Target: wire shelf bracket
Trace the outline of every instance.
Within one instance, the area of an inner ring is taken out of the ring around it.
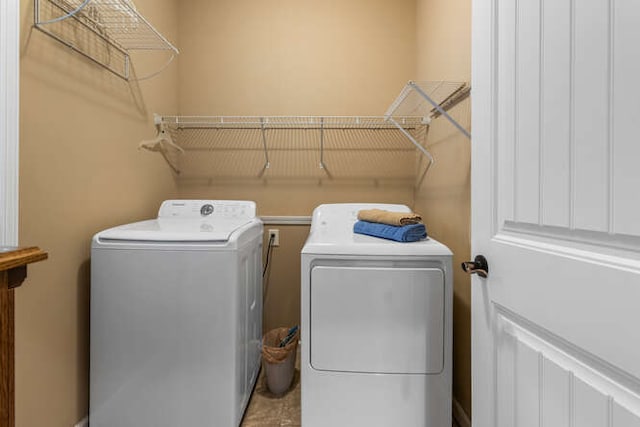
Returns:
[[[421,184],[426,173],[435,161],[433,157],[420,142],[398,122],[397,117],[414,116],[421,117],[424,124],[428,126],[435,119],[442,116],[467,138],[471,138],[470,132],[466,129],[447,112],[451,108],[470,95],[470,88],[465,82],[449,82],[445,81],[431,82],[421,82],[409,81],[404,87],[401,92],[385,113],[385,119],[397,127],[416,147],[428,159],[428,163],[417,186]]]
[[[83,56],[125,80],[143,80],[153,77],[163,71],[179,53],[178,49],[159,32],[137,10],[131,0],[34,0],[34,27]],[[130,54],[135,51],[163,51],[168,53],[169,57],[165,64],[146,76],[136,77],[131,69],[131,58]]]
[[[323,170],[327,175],[330,178],[332,178],[332,175],[329,170],[324,160],[324,117],[320,117],[320,155],[319,168]]]
[[[270,163],[268,155],[267,142],[266,135],[265,118],[261,118],[260,120],[261,124],[261,132],[263,148],[265,160],[265,162],[261,171],[259,174],[259,177],[262,177],[266,171],[270,168]]]

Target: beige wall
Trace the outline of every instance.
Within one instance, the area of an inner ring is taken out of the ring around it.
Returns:
[[[454,254],[454,366],[453,395],[467,414],[471,416],[471,368],[470,279],[458,269],[461,262],[470,259],[470,141],[441,118],[430,129],[428,148],[436,160],[416,194],[415,209],[422,213],[431,235],[451,248]],[[432,80],[471,81],[471,0],[417,0],[417,80]],[[450,113],[465,126],[469,126],[469,99],[453,109]]]
[[[20,245],[38,245],[49,253],[49,260],[30,266],[26,283],[16,291],[16,421],[18,427],[71,427],[87,414],[88,374],[90,241],[93,234],[109,226],[153,216],[161,200],[176,193],[175,182],[160,156],[136,150],[138,141],[153,136],[152,111],[177,112],[177,68],[175,64],[153,80],[129,84],[98,67],[31,27],[33,20],[33,0],[22,0],[22,16],[20,182]],[[177,0],[136,0],[136,6],[170,39],[177,40]],[[138,70],[151,69],[164,61],[164,58],[138,58],[135,63]]]
[[[292,0],[276,1],[254,0],[191,0],[180,12],[180,38],[181,44],[179,97],[181,115],[382,115],[415,70],[415,0],[388,1],[382,0],[333,0],[322,2]],[[257,179],[255,174],[238,179],[213,177],[205,183],[180,182],[179,190],[182,197],[249,199],[257,202],[260,215],[309,215],[317,204],[337,202],[389,202],[412,204],[413,190],[405,182],[385,179],[365,157],[354,156],[349,164],[327,163],[335,178],[329,180],[317,167],[317,160],[302,168],[296,153],[287,158],[274,151],[271,168],[266,179]],[[265,328],[299,323],[300,253],[309,227],[290,227],[281,228],[281,246],[274,250],[271,272],[268,276],[269,297],[265,305]],[[369,177],[345,178],[348,172],[358,168],[369,169]]]
[[[188,7],[180,8],[180,37],[182,52],[180,59],[180,114],[229,115],[382,115],[405,81],[412,77],[415,66],[415,0],[399,0],[392,2],[381,0],[329,0],[320,2],[308,0],[188,0]]]
[[[368,169],[372,158],[364,156],[342,165],[330,164],[337,176],[330,180],[316,169],[299,173],[293,157],[273,168],[285,175],[295,169],[295,176],[257,178],[253,176],[174,181],[161,156],[135,150],[139,141],[152,135],[151,114],[244,115],[382,115],[408,79],[469,80],[469,0],[362,0],[314,2],[306,0],[219,0],[136,0],[137,7],[182,50],[179,60],[156,78],[136,84],[127,84],[31,28],[33,1],[22,0],[23,34],[21,84],[20,244],[39,246],[50,252],[50,260],[30,267],[28,281],[17,292],[17,426],[71,426],[86,414],[88,393],[88,302],[90,238],[95,232],[110,226],[153,216],[161,200],[171,197],[256,200],[261,215],[309,215],[318,203],[347,202],[389,202],[413,205],[426,216],[430,233],[453,248],[456,263],[468,257],[469,223],[468,141],[434,128],[430,147],[437,162],[416,195],[410,183],[378,170],[357,179],[343,171]],[[281,246],[274,249],[267,278],[268,294],[265,304],[265,329],[300,322],[300,250],[308,232],[307,226],[266,226],[280,229]],[[468,412],[470,408],[468,280],[455,272],[455,365],[454,394]],[[164,63],[164,57],[133,59],[140,74]]]
[[[471,0],[416,0],[417,6],[417,67],[416,80],[442,80],[470,82],[471,74]]]
[[[265,292],[263,327],[264,331],[283,326],[292,326],[300,323],[300,265],[301,261],[300,252],[309,232],[309,226],[283,226],[267,225],[265,229],[265,235],[272,228],[279,230],[281,246],[272,248],[269,265],[264,278]],[[265,238],[264,250],[265,260],[268,239]]]

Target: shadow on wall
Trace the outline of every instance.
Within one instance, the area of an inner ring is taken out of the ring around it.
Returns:
[[[319,180],[385,180],[410,185],[415,178],[415,148],[408,139],[396,129],[303,129],[293,126],[289,128],[270,128],[263,131],[259,128],[221,129],[201,127],[170,129],[172,139],[185,150],[184,154],[178,155],[173,159],[180,171],[179,180],[193,184],[226,179],[278,179],[303,178]],[[424,133],[424,129],[417,129],[415,133]]]
[[[181,172],[177,177],[181,198],[240,199],[253,200],[258,204],[260,215],[310,215],[314,208],[322,203],[361,202],[400,203],[411,205],[413,201],[413,185],[416,175],[416,150],[408,139],[397,130],[387,129],[344,129],[324,130],[322,150],[319,129],[292,128],[270,129],[245,129],[187,128],[171,130],[177,143],[184,147],[185,155],[177,155]],[[270,168],[263,170],[266,160],[262,136],[266,136]]]
[[[29,0],[27,10],[23,11],[21,56],[22,66],[26,74],[48,86],[81,98],[86,97],[89,92],[94,98],[97,91],[102,106],[127,118],[134,117],[145,120],[148,114],[132,62],[130,69],[131,76],[129,81],[122,79],[106,68],[102,67],[95,62],[52,38],[34,26],[34,2]],[[43,24],[43,28],[55,35],[62,38],[91,57],[118,72],[125,62],[122,52],[110,46],[94,32],[90,31],[78,20],[69,18],[50,24]],[[54,10],[51,2],[41,2],[41,20],[48,20],[63,15],[59,10]]]
[[[263,260],[266,260],[269,236],[268,229],[276,228],[280,230],[280,236],[281,246],[273,247],[266,272],[263,279],[265,293],[264,300],[263,332],[282,326],[289,327],[300,324],[300,269],[301,251],[309,232],[309,226],[305,225],[266,225],[263,246]]]
[[[78,362],[77,367],[77,377],[78,381],[77,396],[77,402],[87,401],[88,408],[89,384],[89,359],[90,331],[90,285],[91,269],[90,258],[80,264],[77,275],[77,317],[78,321],[77,330],[77,358]]]
[[[440,118],[431,126],[427,147],[436,161],[426,175],[415,196],[415,209],[423,215],[429,234],[449,247],[453,251],[454,281],[454,305],[453,310],[454,346],[453,351],[454,365],[453,392],[455,400],[459,403],[467,414],[471,416],[471,296],[469,276],[463,273],[459,267],[460,263],[470,259],[470,204],[471,188],[470,177],[471,155],[471,141]],[[470,121],[470,101],[468,98],[449,112],[459,123],[468,128]]]

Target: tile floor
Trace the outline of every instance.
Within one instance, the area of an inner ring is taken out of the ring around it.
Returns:
[[[291,387],[288,392],[281,396],[273,395],[268,389],[266,382],[265,371],[264,366],[261,371],[257,380],[256,385],[244,416],[241,427],[279,427],[283,426],[292,427],[301,427],[300,392],[300,356],[298,351],[296,362],[296,367]]]
[[[276,396],[269,392],[266,384],[265,369],[261,370],[257,382],[240,427],[301,427],[300,402],[300,356],[298,352],[296,362],[296,368],[291,388],[288,392],[281,396]],[[458,427],[454,420],[453,427]]]

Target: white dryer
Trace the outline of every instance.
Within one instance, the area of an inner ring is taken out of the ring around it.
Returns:
[[[90,421],[91,427],[171,427],[182,426],[237,427],[240,423],[259,370],[262,327],[262,302],[261,253],[263,225],[256,215],[256,203],[245,201],[169,200],[161,204],[157,219],[117,227],[95,234],[92,244],[91,273]]]
[[[410,243],[401,243],[352,233],[358,210],[376,208],[402,212],[410,211],[406,206],[378,204],[328,204],[314,209],[310,234],[302,251],[301,387],[302,425],[308,427],[344,426],[355,427],[447,427],[451,425],[452,323],[452,254],[448,248],[433,239]]]

